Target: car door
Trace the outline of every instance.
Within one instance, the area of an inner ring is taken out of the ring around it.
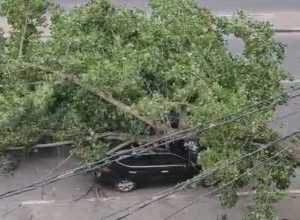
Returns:
[[[131,179],[135,181],[142,182],[154,181],[158,179],[160,172],[160,166],[158,166],[155,162],[155,155],[153,154],[141,154],[139,155],[134,155],[129,158],[120,161],[119,164],[126,168],[126,172],[129,179]]]
[[[143,179],[147,179],[152,181],[173,179],[179,179],[187,175],[189,168],[187,160],[176,155],[171,153],[156,153],[152,154],[147,154],[140,157],[141,160],[137,171],[139,171],[139,177],[140,175]]]
[[[165,153],[152,153],[154,154],[149,154],[143,155],[141,158],[140,171],[140,177],[141,175],[144,180],[154,181],[167,180],[176,175],[177,175],[178,170],[180,172],[182,171],[178,169],[184,169],[185,165],[184,162],[174,155],[173,154]]]
[[[131,157],[124,160],[120,161],[120,164],[126,167],[126,175],[128,175],[128,178],[136,181],[143,182],[155,181],[173,179],[179,179],[183,177],[187,174],[189,168],[188,164],[186,160],[174,154],[170,153],[147,153],[149,154],[134,155]]]
[[[170,153],[167,153],[159,156],[160,163],[162,166],[160,170],[161,174],[168,178],[173,179],[179,179],[185,176],[189,168],[186,160],[174,154]]]

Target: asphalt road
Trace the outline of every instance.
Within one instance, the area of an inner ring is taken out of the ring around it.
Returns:
[[[300,33],[276,33],[275,38],[278,42],[282,42],[286,47],[285,48],[285,57],[284,61],[283,66],[284,69],[292,74],[296,79],[300,79]],[[243,50],[243,43],[240,39],[230,37],[232,38],[228,38],[228,46],[233,53],[237,54],[241,54]]]
[[[286,57],[283,65],[285,69],[291,73],[295,78],[300,79],[300,33],[296,34],[288,33],[290,34],[284,33],[286,34],[276,34],[276,39],[281,42],[283,42],[286,46]]]
[[[218,12],[231,12],[235,11],[239,9],[243,9],[252,12],[273,12],[280,11],[284,12],[289,11],[300,11],[300,1],[298,0],[239,0],[196,0],[199,4],[199,5],[207,7],[212,10]],[[112,0],[115,4],[120,5],[126,5],[132,7],[136,7],[144,9],[148,8],[148,4],[149,0]],[[88,0],[57,0],[64,8],[70,8],[70,7],[88,2]]]
[[[300,0],[284,0],[286,1],[278,0],[247,0],[243,1],[239,0],[203,0],[201,1],[197,0],[197,1],[215,11],[219,13],[227,13],[229,14],[233,11],[242,8],[251,12],[256,13],[270,13],[270,12],[274,13],[283,12],[300,11]],[[300,33],[296,34],[294,33],[290,33],[286,34],[277,34],[276,39],[282,42],[287,45],[286,52],[286,58],[284,64],[283,64],[286,70],[294,74],[294,76],[300,78]],[[147,8],[148,0],[112,0],[117,5],[132,7],[143,8],[143,9]],[[77,5],[78,6],[88,2],[88,0],[55,0],[59,1],[60,5],[66,8],[71,8]],[[241,51],[242,45],[240,41],[235,39],[230,41],[230,47],[237,50],[237,51]]]
[[[90,175],[81,175],[52,184],[40,189],[22,194],[12,198],[7,198],[0,201],[0,220],[80,220],[84,219],[93,220],[98,220],[120,209],[148,198],[172,185],[172,184],[161,186],[161,185],[142,187],[130,193],[120,193],[108,187],[96,185],[93,179]],[[199,198],[199,201],[185,211],[171,219],[174,220],[182,220],[180,219],[193,220],[199,219],[208,220],[215,220],[220,219],[221,215],[227,214],[230,220],[241,220],[243,216],[247,211],[249,203],[249,197],[240,197],[240,202],[234,209],[224,209],[220,207],[218,196],[213,194],[203,197],[203,195],[214,189],[196,188],[198,189],[188,189],[183,192],[175,194],[169,197],[151,205],[127,218],[127,220],[161,220],[191,201]],[[65,159],[47,153],[45,156],[37,155],[21,162],[19,169],[17,169],[13,176],[0,176],[0,191],[1,193],[11,189],[29,184],[44,177]],[[290,197],[275,206],[281,219],[298,220],[300,198],[294,198]],[[60,170],[65,170],[78,165],[78,161],[73,159],[60,168]],[[297,189],[299,185],[295,185],[290,189]]]
[[[130,193],[120,193],[108,187],[95,185],[93,189],[86,195],[90,188],[94,185],[94,181],[92,177],[88,175],[82,175],[73,178],[67,179],[40,189],[20,195],[16,197],[3,200],[0,200],[0,219],[7,220],[80,220],[84,219],[93,220],[99,220],[103,217],[119,209],[143,200],[173,185],[155,186],[147,186]],[[36,157],[23,161],[14,176],[0,176],[0,192],[4,192],[13,188],[26,185],[47,175],[63,158],[52,156],[50,158],[48,154],[43,157]],[[179,220],[183,219],[190,220],[200,219],[211,220],[216,220],[224,214],[228,215],[230,220],[240,220],[247,211],[249,203],[249,197],[241,197],[240,201],[236,207],[232,209],[224,209],[220,207],[218,196],[213,195],[208,197],[204,197],[191,207],[173,218],[173,220]],[[160,201],[140,211],[126,219],[131,220],[161,220],[183,206],[207,193],[210,189],[199,188],[201,189],[189,189],[182,193],[178,193],[166,199]],[[300,59],[300,34],[277,34],[276,39],[281,41],[287,45],[284,67],[300,80]],[[277,115],[277,124],[273,124],[283,133],[289,133],[300,128],[300,98],[280,108]],[[275,206],[280,220],[284,219],[293,220],[299,220],[300,213],[299,208],[300,198],[296,196],[287,198]],[[236,53],[241,53],[243,48],[242,42],[236,39],[229,39],[229,47]],[[294,179],[291,189],[300,189],[300,174]],[[60,169],[63,170],[79,165],[77,160],[72,160]]]
[[[100,186],[96,186],[88,195],[84,195],[94,183],[92,178],[87,175],[83,175],[60,182],[36,191],[26,193],[17,197],[0,201],[0,219],[7,220],[80,220],[85,219],[94,220],[98,220],[102,217],[120,208],[144,199],[169,186],[159,186],[143,188],[131,193],[125,194],[118,193],[110,188]],[[300,10],[300,0],[202,0],[203,5],[207,6],[216,13],[230,13],[235,10],[241,8],[254,13],[268,13],[294,11]],[[9,177],[4,176],[0,176],[0,192],[4,192],[9,189],[27,184],[44,176],[63,159],[55,157],[50,158],[46,158],[39,158],[23,161],[20,167],[14,175]],[[183,219],[192,220],[196,219],[215,220],[223,214],[228,214],[230,220],[238,220],[242,219],[242,215],[247,211],[248,202],[247,198],[242,198],[238,206],[231,210],[222,209],[219,205],[217,196],[212,196],[203,198],[203,199],[186,211],[172,219]],[[196,190],[190,189],[183,193],[177,194],[167,199],[161,201],[127,219],[137,220],[141,219],[146,220],[160,220],[190,201],[209,191],[201,188]],[[276,120],[272,125],[285,134],[300,129],[300,98],[292,101],[278,109]],[[283,67],[293,75],[296,79],[300,79],[300,34],[293,34],[277,34],[276,39],[286,44],[286,56]],[[300,215],[299,206],[300,198],[294,197],[285,200],[276,206],[280,219],[298,220]],[[113,0],[116,4],[147,9],[147,1],[143,0]],[[237,39],[229,39],[229,47],[236,53],[241,53],[243,48],[243,43]],[[66,9],[86,2],[86,0],[58,0]],[[293,185],[293,189],[300,189],[300,175],[297,175]],[[67,169],[78,163],[74,160],[61,169]],[[83,196],[79,201],[73,201]]]

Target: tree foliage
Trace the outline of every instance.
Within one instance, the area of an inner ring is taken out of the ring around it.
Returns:
[[[237,12],[231,19],[215,17],[206,9],[200,8],[191,0],[151,0],[152,12],[150,16],[141,11],[115,8],[107,0],[94,0],[84,6],[68,11],[64,11],[58,8],[49,8],[49,3],[44,0],[1,0],[1,15],[6,16],[13,30],[8,37],[0,36],[0,144],[2,149],[11,145],[25,145],[29,147],[33,144],[50,141],[72,139],[77,142],[79,155],[86,161],[95,160],[104,155],[112,145],[103,139],[103,133],[108,132],[126,133],[131,138],[143,137],[158,134],[165,134],[173,130],[205,125],[227,114],[238,112],[246,106],[266,100],[282,93],[283,89],[279,82],[287,77],[287,73],[280,67],[285,53],[283,46],[274,40],[272,26],[268,23],[258,22],[248,17],[242,12]],[[205,168],[213,167],[220,161],[235,159],[258,148],[254,141],[266,142],[274,139],[274,133],[266,128],[266,124],[271,120],[278,101],[269,108],[246,116],[235,122],[210,130],[204,134],[199,133],[199,139],[210,147],[201,157],[200,164]],[[285,189],[289,184],[289,179],[296,165],[284,152],[280,157],[274,158],[271,164],[258,171],[240,179],[225,189],[223,195],[223,205],[230,206],[235,205],[237,189],[248,184],[260,189],[256,201],[262,202],[261,195],[281,189]],[[219,172],[214,176],[224,184],[252,167],[264,158],[274,154],[277,148],[272,148]],[[228,49],[227,36],[234,36],[243,40],[245,47],[242,55],[235,54]],[[45,23],[45,12],[51,10],[51,37],[46,41],[41,38],[39,30]],[[274,219],[269,213],[271,206],[267,205],[254,210],[265,218],[250,214],[248,219]],[[178,121],[178,126],[173,124],[174,118]]]

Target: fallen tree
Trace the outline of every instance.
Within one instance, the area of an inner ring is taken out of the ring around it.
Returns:
[[[1,5],[1,15],[6,16],[14,31],[7,36],[2,34],[0,38],[0,145],[3,150],[10,146],[29,146],[55,141],[72,140],[77,146],[77,155],[85,161],[96,161],[102,158],[113,146],[136,143],[147,143],[160,138],[169,136],[168,141],[187,136],[184,132],[192,130],[201,142],[211,147],[202,156],[199,162],[204,168],[211,168],[224,159],[232,160],[259,148],[261,144],[274,140],[277,135],[271,130],[266,128],[266,124],[272,119],[276,107],[286,100],[280,81],[289,77],[281,67],[284,54],[284,47],[273,39],[272,26],[268,23],[257,22],[238,12],[232,19],[215,17],[208,10],[197,7],[195,3],[189,0],[175,0],[169,1],[151,0],[152,13],[149,17],[141,11],[114,8],[107,0],[94,0],[85,6],[65,12],[56,7],[52,7],[44,0],[2,0]],[[257,193],[254,197],[257,205],[246,219],[273,219],[271,203],[276,201],[279,191],[288,187],[290,178],[297,164],[289,157],[288,152],[284,152],[271,160],[277,166],[266,166],[258,170],[255,174],[247,175],[224,188],[221,201],[224,206],[232,207],[238,199],[237,192],[240,187],[250,184],[255,188]],[[270,157],[278,152],[276,146],[244,160],[228,169],[216,172],[213,177],[225,183],[252,168],[266,157]],[[228,47],[226,40],[228,36],[234,36],[243,40],[245,44],[243,54],[234,54]],[[46,11],[51,11],[51,38],[46,41],[41,39],[39,30],[46,22],[45,15]],[[226,115],[231,123],[225,123],[208,130],[204,133],[200,132],[203,125],[216,121]],[[237,112],[245,112],[242,116],[236,115]]]

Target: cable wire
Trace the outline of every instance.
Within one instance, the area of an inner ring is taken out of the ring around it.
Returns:
[[[94,170],[118,160],[119,160],[122,155],[122,159],[125,159],[125,155],[133,152],[138,153],[142,153],[168,143],[183,139],[188,133],[192,132],[200,126],[196,126],[196,127],[183,130],[172,133],[156,139],[133,149],[127,150],[120,153],[116,153],[101,160],[78,167],[64,172],[60,174],[54,176],[34,183],[27,186],[16,189],[0,194],[0,199],[9,197],[20,194],[24,192],[35,190],[36,188],[44,186],[58,181],[65,178],[74,176]],[[240,111],[234,114],[233,113],[229,114],[230,116],[234,115],[238,115],[237,117],[226,120],[221,121],[220,119],[228,118],[228,115],[224,116],[219,119],[214,123],[208,123],[208,126],[199,130],[199,134],[213,128],[227,124],[238,120],[241,118],[259,111],[264,109],[270,106],[276,105],[279,100],[275,101],[273,103],[268,105],[261,109],[256,109],[251,112],[247,112],[240,115],[237,114],[245,111],[246,107]],[[253,108],[255,106],[259,106],[263,103],[267,103],[267,99],[256,104],[249,105],[249,108]],[[289,100],[300,96],[300,94],[295,94],[297,95],[289,96]],[[268,100],[278,99],[278,96],[276,96]],[[293,90],[295,91],[300,90],[300,86],[299,88]],[[155,144],[161,141],[166,141],[158,144]],[[152,147],[147,148],[145,147],[153,145]],[[177,138],[172,138],[177,136]],[[219,121],[219,123],[215,123]]]
[[[178,184],[175,186],[161,192],[157,193],[159,195],[156,195],[150,198],[133,204],[125,208],[119,210],[113,213],[102,218],[101,219],[101,220],[105,220],[124,212],[128,211],[129,212],[125,213],[117,218],[118,220],[123,219],[136,212],[148,206],[153,203],[170,196],[171,195],[178,192],[183,190],[187,187],[193,184],[197,183],[216,172],[217,171],[227,168],[231,165],[240,162],[244,159],[258,153],[271,147],[290,138],[299,134],[300,134],[300,131],[296,131],[296,132],[273,141],[266,145],[250,153],[245,154],[237,159],[230,161],[226,161],[222,166],[218,166],[212,169],[208,169],[203,173],[191,179]],[[133,210],[129,210],[133,208]]]
[[[164,220],[168,220],[172,218],[185,210],[195,204],[201,201],[203,198],[220,191],[225,188],[231,185],[243,177],[249,175],[253,171],[255,172],[258,168],[264,165],[265,165],[265,163],[279,156],[290,148],[291,147],[286,147],[272,156],[268,158],[263,161],[261,161],[256,165],[249,170],[248,170],[244,172],[240,175],[232,180],[217,188],[204,194],[193,200],[184,206],[164,218]]]

